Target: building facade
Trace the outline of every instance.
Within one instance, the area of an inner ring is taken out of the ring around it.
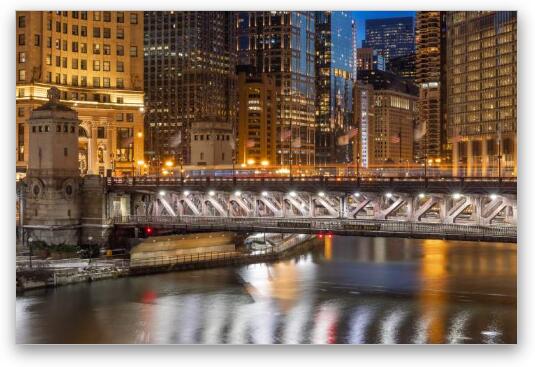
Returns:
[[[416,70],[415,81],[420,89],[418,104],[419,117],[415,133],[415,159],[419,162],[428,161],[432,163],[449,164],[450,160],[450,155],[447,148],[445,117],[445,74],[443,70],[445,62],[445,20],[446,12],[432,11],[419,11],[416,17]]]
[[[203,125],[211,123],[229,131],[233,130],[236,119],[236,78],[235,74],[236,58],[234,12],[204,12],[148,11],[144,13],[145,24],[144,59],[146,113],[145,117],[146,133],[146,153],[148,161],[157,163],[170,159],[176,161],[182,160],[185,165],[200,158],[192,158],[192,125],[197,124]],[[232,163],[232,154],[227,154],[225,158],[226,163]]]
[[[355,152],[361,168],[373,169],[387,166],[403,168],[409,166],[414,162],[413,153],[413,146],[414,128],[417,118],[417,87],[388,72],[374,71],[363,71],[358,72],[359,80],[355,87],[354,93],[355,123],[358,128],[358,146]]]
[[[137,162],[143,160],[144,145],[143,112],[143,61],[141,52],[143,44],[143,17],[141,12],[91,11],[20,11],[16,13],[17,21],[16,59],[17,157],[17,172],[25,172],[28,162],[29,129],[28,120],[32,110],[36,109],[47,101],[47,90],[54,85],[60,90],[60,101],[77,111],[80,122],[78,134],[80,174],[133,174],[138,170]]]
[[[276,100],[275,83],[273,77],[266,73],[257,74],[255,69],[250,66],[238,66],[238,89],[239,93],[238,114],[238,153],[236,163],[243,165],[259,165],[268,166],[277,162],[277,136],[276,113]]]
[[[365,36],[364,47],[376,50],[383,55],[387,64],[391,58],[408,55],[415,52],[414,36],[414,17],[398,17],[396,18],[372,19],[365,20]]]
[[[384,57],[375,50],[371,48],[357,48],[357,70],[378,70],[385,71],[385,64]]]
[[[314,63],[315,59],[314,42],[315,29],[313,12],[265,11],[256,11],[252,12],[239,12],[237,16],[238,48],[239,64],[253,65],[259,73],[266,73],[274,79],[276,91],[277,151],[276,164],[282,165],[295,164],[313,164],[315,159],[315,80]]]
[[[355,26],[354,21],[348,12],[338,11],[315,11],[315,50],[316,98],[316,127],[315,136],[316,164],[343,163],[352,161],[351,146],[347,140],[341,138],[353,128],[353,99],[352,94],[355,77]]]
[[[502,175],[516,175],[517,169],[517,114],[516,110],[517,100],[517,46],[516,42],[517,16],[515,11],[465,11],[461,12],[449,12],[446,19],[447,27],[447,131],[448,141],[452,146],[452,161],[454,174],[495,176]]]

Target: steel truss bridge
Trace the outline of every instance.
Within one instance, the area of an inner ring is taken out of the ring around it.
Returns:
[[[476,240],[503,240],[516,241],[517,208],[516,179],[484,178],[374,178],[368,179],[353,177],[268,177],[214,178],[140,177],[107,179],[108,198],[107,214],[116,226],[151,226],[181,230],[220,230],[318,233],[325,232],[353,235],[403,236],[457,238]]]

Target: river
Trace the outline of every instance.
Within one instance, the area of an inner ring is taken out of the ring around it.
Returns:
[[[106,280],[26,292],[16,298],[16,343],[125,343],[186,344],[209,343],[253,344],[335,343],[350,344],[373,343],[516,343],[516,263],[517,259],[516,244],[432,240],[327,236],[318,240],[313,248],[300,256],[274,263],[180,272]]]

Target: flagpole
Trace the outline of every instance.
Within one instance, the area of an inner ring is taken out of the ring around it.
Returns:
[[[399,141],[399,167],[400,171],[399,171],[401,174],[402,158],[402,149],[401,132],[401,126],[400,126],[398,135]]]

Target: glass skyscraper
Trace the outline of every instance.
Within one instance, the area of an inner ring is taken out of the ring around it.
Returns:
[[[366,20],[365,27],[366,36],[365,41],[365,47],[373,48],[383,54],[386,64],[393,58],[400,56],[404,56],[415,52],[415,19],[412,17],[399,17],[395,18],[373,19]]]
[[[347,135],[353,126],[352,99],[352,91],[355,78],[356,58],[356,28],[353,20],[348,12],[338,11],[316,11],[315,16],[315,55],[316,86],[316,163],[320,164],[329,163],[344,163],[352,160],[351,147]]]
[[[192,127],[199,124],[211,124],[224,127],[230,134],[235,123],[237,98],[236,87],[236,46],[234,12],[207,12],[147,11],[145,15],[144,53],[145,97],[146,113],[145,117],[146,135],[145,145],[148,156],[160,159],[182,160],[186,164],[191,162]],[[230,157],[224,159],[231,163]]]
[[[239,12],[237,17],[238,49],[239,63],[253,65],[259,73],[268,73],[275,81],[277,105],[277,164],[312,164],[314,160],[315,100],[314,71],[314,12],[264,11],[254,11],[252,12]]]

